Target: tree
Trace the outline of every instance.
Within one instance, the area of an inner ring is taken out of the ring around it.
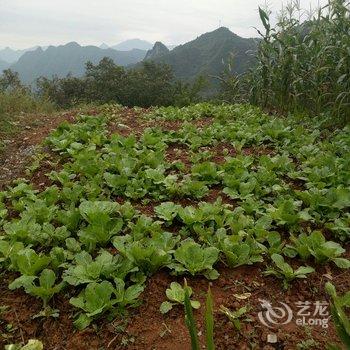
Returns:
[[[157,64],[153,62],[145,62],[133,69],[126,69],[115,64],[111,58],[103,58],[99,63],[95,65],[89,61],[86,65],[86,71],[84,76],[80,78],[70,76],[60,79],[56,77],[50,79],[42,77],[37,80],[37,90],[39,95],[48,98],[57,105],[61,107],[69,107],[80,102],[111,103],[117,103],[128,106],[150,107],[151,106],[186,105],[193,102],[197,102],[199,98],[199,93],[204,85],[204,78],[197,79],[193,84],[177,82],[174,78],[172,68],[164,64]]]
[[[44,77],[39,78],[36,83],[38,92],[39,95],[43,97],[48,98],[58,106],[63,107],[70,107],[78,103],[85,101],[86,89],[86,83],[85,79],[82,79],[68,75],[67,77],[60,79],[58,77],[54,77],[51,79]]]
[[[89,61],[86,65],[86,71],[85,75],[87,87],[86,92],[86,96],[89,101],[98,101],[102,103],[114,102],[119,103],[123,103],[125,100],[126,89],[128,84],[128,79],[127,74],[124,68],[116,65],[111,58],[104,57],[96,66]]]
[[[22,89],[24,89],[24,87],[21,83],[18,73],[13,71],[10,69],[6,69],[5,71],[4,69],[2,76],[0,76],[0,90],[3,91],[12,91]]]
[[[207,87],[208,83],[207,79],[202,76],[198,76],[193,83],[189,83],[180,81],[176,81],[174,85],[174,104],[180,107],[199,102],[201,98],[200,94],[205,87]]]
[[[129,71],[129,91],[128,100],[126,104],[130,106],[135,105],[145,107],[160,105],[165,106],[169,105],[173,103],[174,91],[173,86],[174,82],[174,78],[171,66],[163,64],[156,64],[155,62],[142,62],[142,66]]]

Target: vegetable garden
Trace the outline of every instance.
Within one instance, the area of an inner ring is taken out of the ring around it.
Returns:
[[[327,327],[282,322],[269,329],[260,322],[261,300],[288,303],[295,313],[297,302],[331,301],[343,311],[345,332],[348,325],[344,309],[350,306],[349,256],[350,216],[350,126],[334,131],[324,128],[327,119],[307,119],[275,117],[249,105],[214,105],[204,103],[183,108],[164,107],[147,110],[125,108],[118,106],[102,106],[96,115],[81,115],[73,122],[64,122],[47,137],[22,179],[17,180],[0,192],[0,263],[2,280],[0,298],[0,347],[13,343],[25,343],[30,339],[40,339],[46,349],[191,349],[191,342],[184,318],[184,304],[192,309],[200,345],[208,344],[203,318],[209,318],[205,304],[209,285],[213,306],[213,336],[216,349],[322,349],[331,343],[342,345],[332,318]],[[328,294],[324,289],[328,281]]]

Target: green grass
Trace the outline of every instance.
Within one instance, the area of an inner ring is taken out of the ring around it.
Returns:
[[[42,99],[37,99],[22,89],[10,92],[0,92],[0,133],[12,133],[16,131],[14,127],[13,121],[16,121],[16,117],[20,114],[27,113],[50,113],[54,111],[53,105],[49,101]]]

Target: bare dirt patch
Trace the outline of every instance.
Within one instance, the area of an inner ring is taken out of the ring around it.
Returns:
[[[166,151],[166,159],[169,163],[178,162],[182,162],[185,166],[186,170],[190,169],[192,165],[192,163],[190,160],[189,150],[187,146],[179,143],[175,143],[177,144],[173,144],[169,145]]]
[[[141,116],[146,110],[139,111],[137,112],[133,109],[125,107],[117,113],[116,117],[109,121],[107,128],[110,134],[117,133],[125,137],[131,136],[131,134],[140,136],[147,127],[149,127],[147,123]]]
[[[212,125],[213,121],[214,121],[214,117],[202,117],[204,118],[197,119],[191,122],[197,127],[202,128],[207,127],[211,125]]]
[[[235,201],[228,196],[224,193],[222,191],[222,187],[220,186],[215,186],[211,188],[207,196],[204,197],[203,200],[204,201],[212,203],[216,202],[219,199],[217,198],[221,198],[222,202],[222,203],[231,205],[233,209],[236,205]]]
[[[0,189],[13,180],[24,175],[24,172],[26,167],[35,153],[37,144],[39,144],[60,124],[64,121],[73,122],[79,112],[75,111],[76,112],[60,113],[48,116],[42,115],[28,115],[24,116],[20,123],[22,125],[17,133],[8,137],[2,134],[2,136],[6,142],[6,146],[0,154]]]
[[[258,147],[255,146],[251,147],[243,148],[242,153],[245,155],[261,156],[262,155],[275,155],[276,153],[276,151],[272,148],[264,146]]]
[[[142,135],[145,129],[150,128],[159,127],[164,130],[169,131],[175,131],[179,130],[182,126],[183,122],[178,120],[174,121],[162,120],[154,120],[148,119],[144,117],[151,109],[136,109],[124,107],[121,111],[119,111],[115,118],[108,123],[108,130],[110,134],[117,133],[125,137],[132,135],[139,137]]]
[[[54,170],[58,170],[59,166],[52,161],[56,158],[58,163],[57,155],[49,151],[50,159],[45,159],[41,161],[39,167],[31,174],[30,179],[30,183],[33,184],[33,187],[38,190],[46,190],[44,189],[50,186],[54,184],[53,183],[51,179],[49,179],[48,174]]]
[[[171,276],[164,270],[151,277],[142,296],[143,303],[139,308],[130,310],[128,315],[121,315],[113,320],[104,319],[97,322],[96,326],[81,332],[74,330],[72,323],[75,312],[64,296],[58,296],[52,301],[52,306],[60,310],[59,318],[33,318],[40,310],[42,303],[21,291],[9,291],[6,284],[15,276],[8,276],[0,286],[0,305],[9,307],[0,316],[0,333],[5,334],[0,340],[0,349],[8,342],[21,341],[21,333],[24,340],[35,338],[43,340],[46,350],[115,349],[168,349],[175,350],[190,349],[190,339],[184,323],[183,307],[177,305],[167,315],[162,315],[159,311],[160,304],[166,299],[165,290],[173,280],[183,284],[183,278]],[[321,269],[318,274],[313,274],[305,281],[301,280],[294,283],[292,288],[285,292],[278,285],[275,279],[261,277],[265,266],[261,264],[231,269],[221,266],[219,279],[210,284],[214,300],[215,338],[217,349],[251,349],[254,343],[256,349],[295,349],[304,339],[312,339],[315,345],[311,348],[323,350],[330,339],[337,339],[333,324],[329,321],[329,327],[313,326],[304,327],[296,325],[294,321],[284,325],[278,325],[270,329],[261,324],[257,313],[262,310],[260,300],[265,299],[278,306],[280,301],[288,303],[296,315],[298,301],[328,301],[323,288],[325,282],[331,277],[339,292],[349,290],[350,286],[349,272],[345,274],[337,268]],[[243,306],[248,306],[250,310],[241,322],[242,327],[239,332],[220,310],[221,304],[233,311]],[[204,277],[188,278],[188,282],[194,291],[194,298],[204,305],[206,293],[209,283]],[[202,345],[204,345],[203,306],[195,315]],[[267,336],[272,333],[277,335],[277,344],[267,344]],[[5,331],[10,323],[14,332]],[[239,298],[246,293],[246,299]]]

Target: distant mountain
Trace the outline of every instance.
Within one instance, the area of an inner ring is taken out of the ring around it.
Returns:
[[[211,76],[220,75],[231,57],[234,56],[233,65],[230,61],[233,72],[240,74],[244,72],[253,64],[254,57],[248,52],[257,50],[258,39],[248,39],[240,37],[226,28],[222,27],[214,31],[206,33],[187,43],[176,47],[172,51],[160,42],[156,42],[152,48],[150,43],[137,39],[132,39],[115,46],[123,50],[116,50],[112,48],[108,48],[106,44],[102,44],[101,47],[91,46],[82,46],[74,42],[59,46],[51,46],[45,49],[39,47],[33,51],[27,50],[17,61],[10,66],[12,70],[17,71],[22,81],[27,84],[32,84],[40,76],[50,77],[54,76],[63,77],[70,73],[75,76],[82,76],[85,71],[85,65],[87,61],[97,64],[103,57],[109,57],[117,64],[121,66],[138,66],[142,60],[168,64],[172,67],[176,78],[186,81],[193,81],[198,75]],[[0,57],[0,69],[9,68],[4,59]],[[149,47],[148,51],[139,49],[125,50],[139,45],[141,47]],[[7,48],[0,51],[4,54],[18,51]],[[217,79],[210,78],[214,85],[218,83]],[[13,55],[10,59],[14,59]]]
[[[151,50],[148,50],[144,60],[154,60],[163,56],[169,53],[170,51],[164,44],[160,42],[156,42]]]
[[[172,66],[175,76],[180,79],[185,80],[191,80],[200,75],[218,75],[223,71],[225,62],[227,62],[230,56],[234,54],[234,59],[232,68],[234,72],[241,73],[247,70],[252,65],[252,57],[246,52],[257,49],[257,43],[256,39],[246,39],[238,36],[225,27],[222,27],[214,31],[202,35],[194,40],[182,45],[176,47],[167,53],[164,50],[161,55],[151,57],[147,53],[147,59],[152,60],[158,63],[164,63]],[[160,47],[159,43],[155,44]]]
[[[85,62],[90,61],[96,65],[103,57],[110,57],[117,64],[123,66],[134,64],[143,60],[147,51],[138,50],[136,49],[129,51],[118,51],[111,49],[102,49],[95,46],[80,46],[77,42],[72,42],[65,45],[55,47],[53,46],[48,47],[45,51],[40,48],[30,52],[26,52],[15,64],[11,65],[11,69],[19,73],[20,78],[24,83],[31,84],[40,76],[51,77],[56,74],[59,77],[63,77],[70,73],[75,76],[82,76],[85,71]]]
[[[37,49],[38,47],[37,45],[36,47],[32,47],[27,49],[19,50],[14,50],[8,47],[4,48],[5,49],[0,49],[0,60],[6,61],[7,62],[11,64],[15,62],[25,53],[29,51],[33,51]]]
[[[109,47],[107,44],[103,43],[99,46],[99,48],[104,49],[108,49]]]
[[[131,39],[122,42],[116,45],[110,47],[112,48],[119,51],[129,51],[135,49],[144,50],[146,51],[151,49],[153,45],[149,42],[144,40],[138,39]]]
[[[10,64],[9,63],[5,61],[0,59],[0,74],[1,76],[2,71],[8,68],[9,68]]]

